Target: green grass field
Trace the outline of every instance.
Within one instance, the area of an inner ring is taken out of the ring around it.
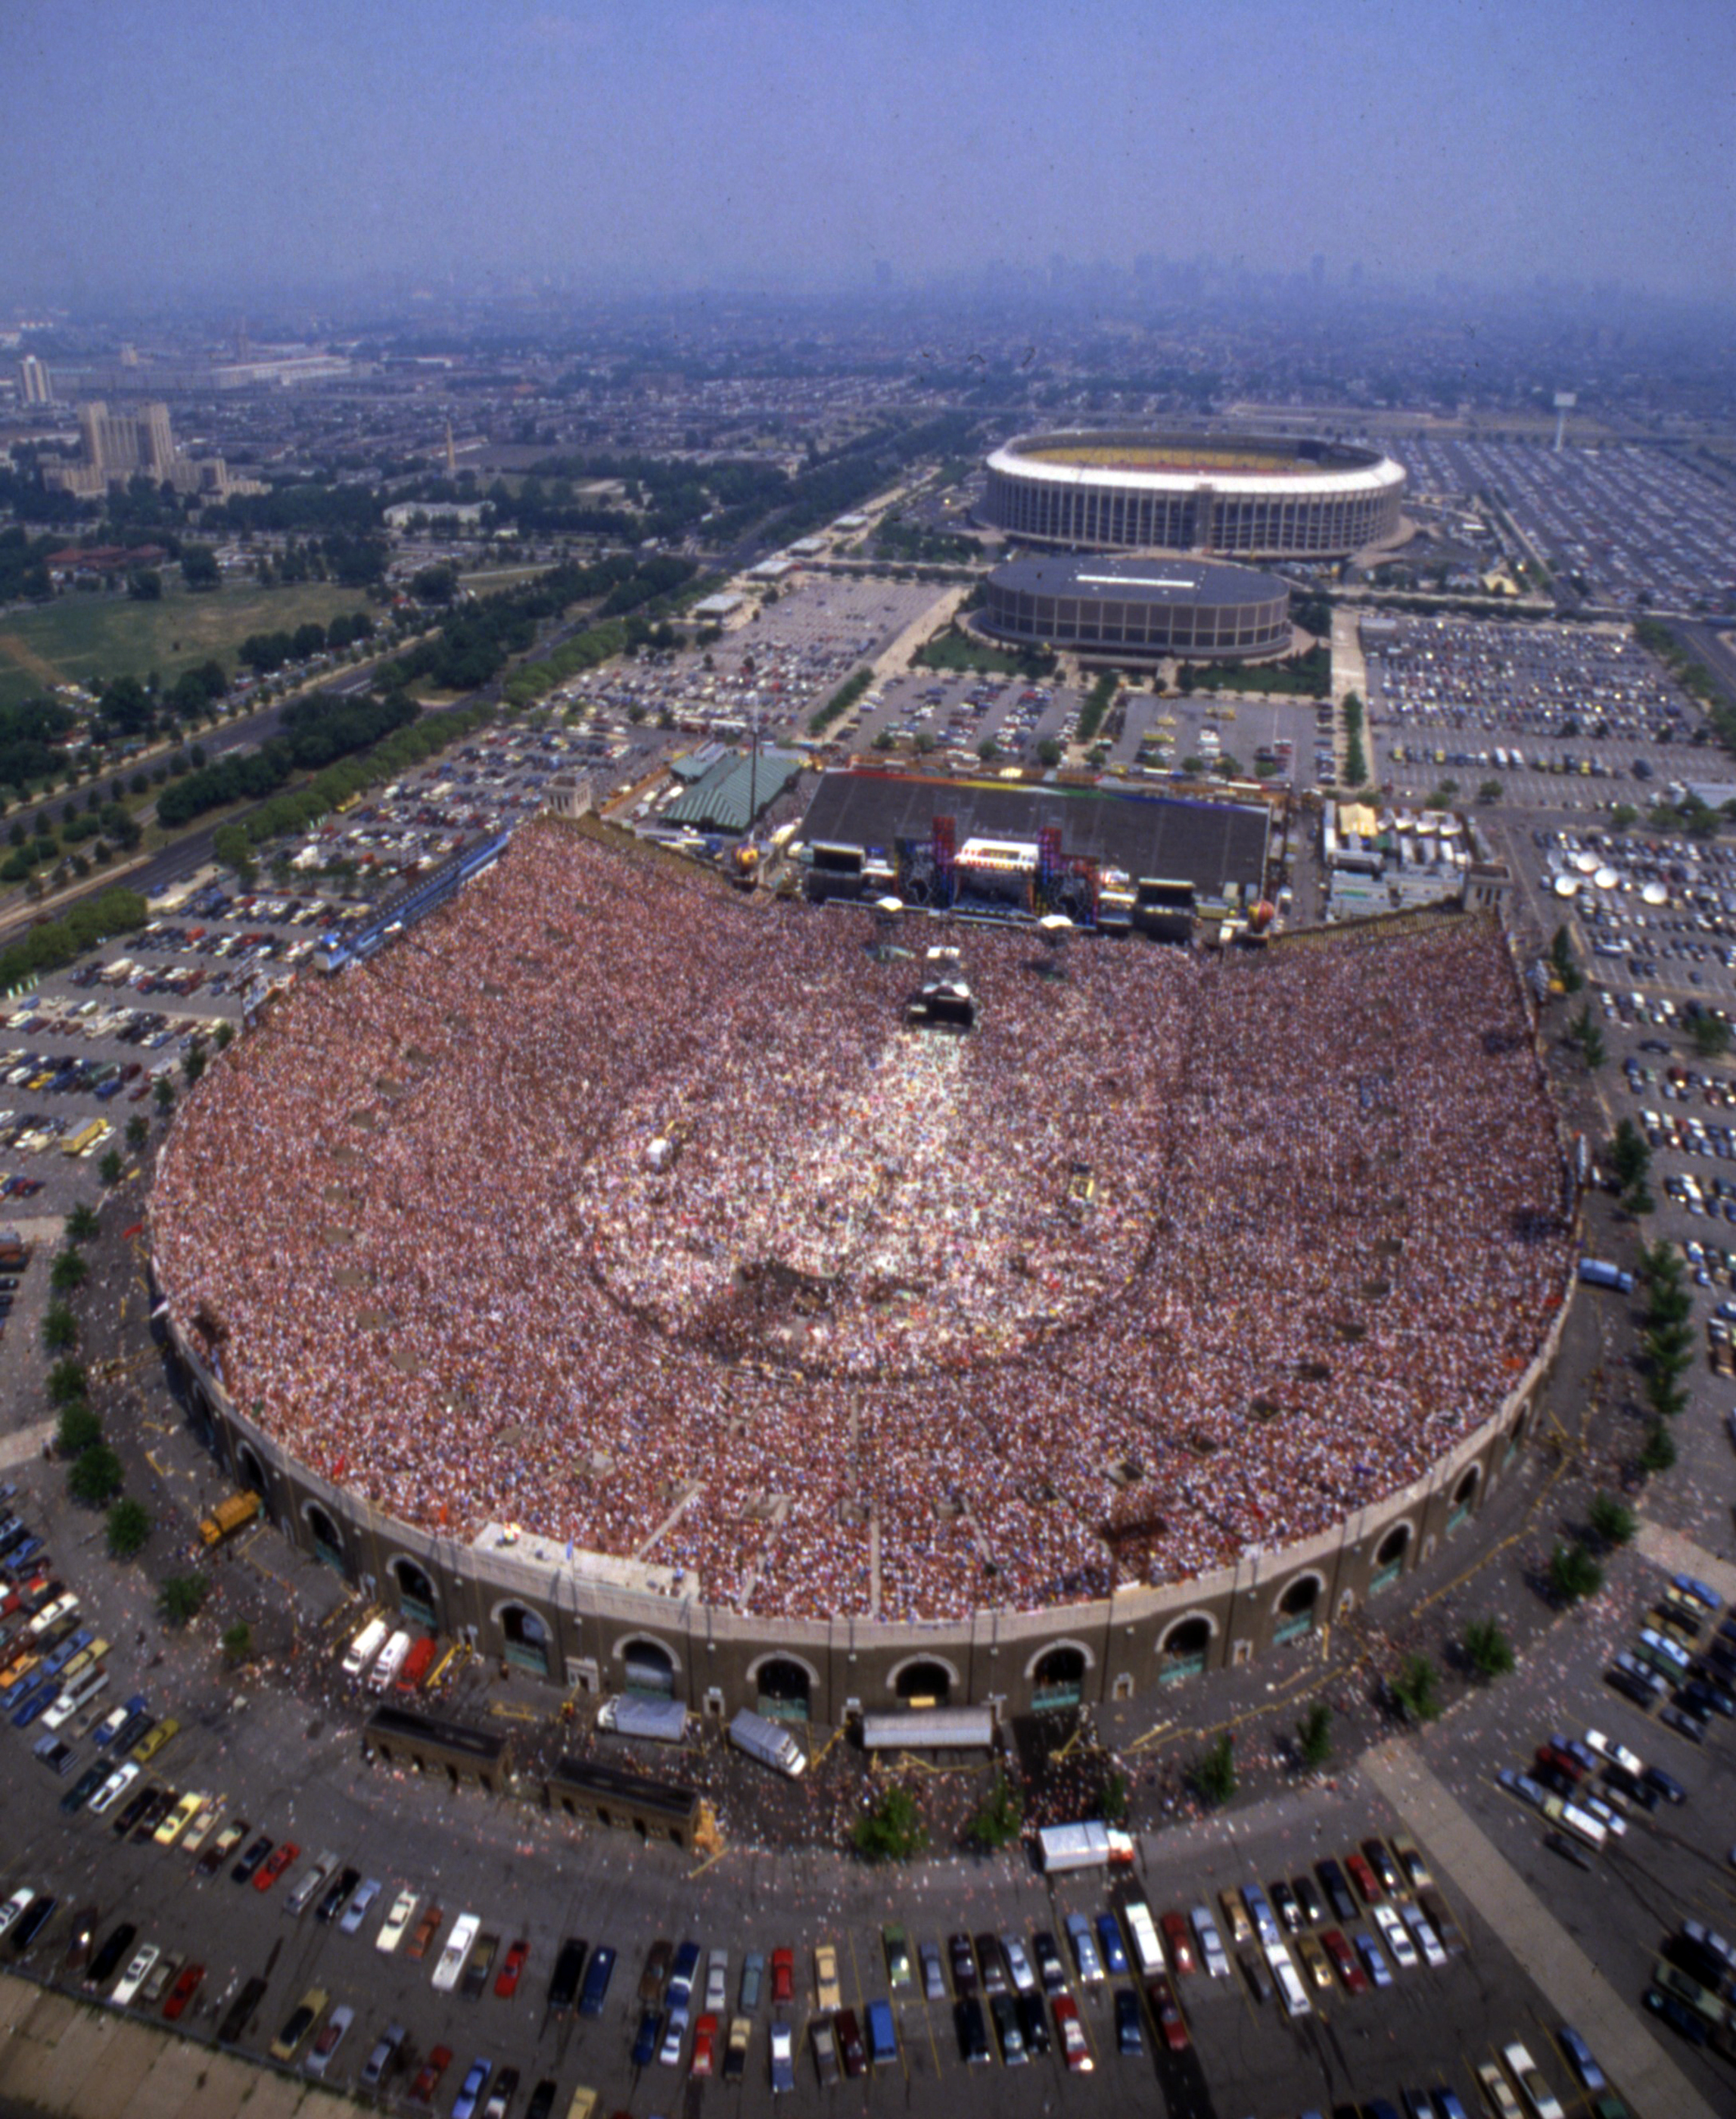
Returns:
[[[291,629],[311,619],[327,624],[336,614],[369,609],[364,591],[318,582],[268,588],[231,584],[195,596],[166,583],[160,602],[142,602],[104,595],[69,595],[38,610],[0,614],[0,705],[12,705],[44,693],[51,685],[131,674],[143,679],[153,669],[166,679],[215,656],[233,671],[238,643],[254,633]]]

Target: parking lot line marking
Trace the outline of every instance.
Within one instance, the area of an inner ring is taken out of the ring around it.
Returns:
[[[1366,1755],[1360,1769],[1433,1854],[1440,1868],[1455,1875],[1468,1899],[1521,1961],[1550,2005],[1571,2020],[1596,2022],[1613,2068],[1636,2084],[1638,2108],[1679,2119],[1713,2119],[1710,2109],[1621,1993],[1611,1984],[1407,1741],[1379,1745]]]

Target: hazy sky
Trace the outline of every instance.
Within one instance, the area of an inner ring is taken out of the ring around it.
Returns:
[[[1736,7],[1719,0],[0,0],[0,61],[8,85],[0,142],[0,301],[16,290],[347,278],[358,269],[634,272],[693,284],[866,276],[880,258],[909,277],[982,262],[1215,254],[1279,269],[1325,252],[1334,279],[1354,259],[1374,274],[1600,278],[1728,300],[1736,287]]]

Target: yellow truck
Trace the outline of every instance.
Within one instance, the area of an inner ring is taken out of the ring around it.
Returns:
[[[215,1547],[232,1534],[255,1520],[260,1513],[261,1503],[259,1495],[250,1490],[225,1498],[199,1525],[200,1539],[207,1548]]]

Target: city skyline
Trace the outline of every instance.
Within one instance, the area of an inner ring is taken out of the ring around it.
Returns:
[[[1700,0],[1673,0],[1641,21],[1610,7],[1542,6],[1520,19],[1481,4],[1394,7],[1328,41],[1301,0],[1070,12],[968,3],[935,17],[900,5],[858,15],[830,6],[515,4],[478,17],[443,0],[420,9],[413,39],[396,10],[310,0],[283,14],[218,12],[195,0],[152,0],[121,20],[85,4],[33,16],[12,44],[22,96],[0,155],[14,197],[32,202],[0,235],[0,280],[17,298],[94,299],[203,285],[327,285],[384,275],[522,276],[581,286],[880,288],[980,276],[991,264],[1041,274],[1056,257],[1127,271],[1140,257],[1197,257],[1338,290],[1352,281],[1587,282],[1720,305],[1736,287],[1728,107],[1736,39],[1728,13]]]

